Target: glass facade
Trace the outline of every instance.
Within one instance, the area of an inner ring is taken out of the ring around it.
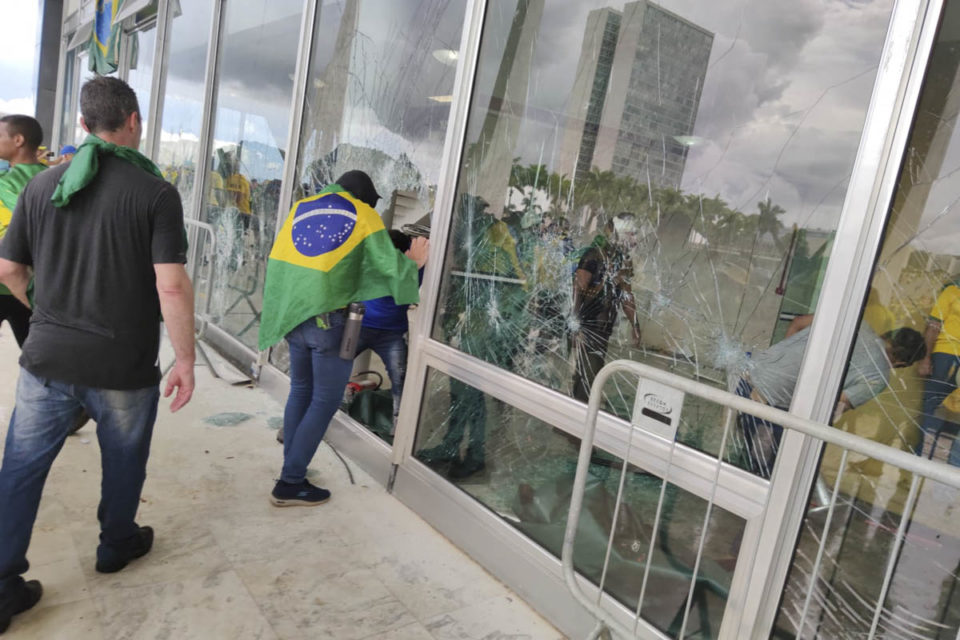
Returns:
[[[303,6],[302,0],[243,0],[226,4],[219,61],[212,152],[206,172],[203,219],[214,226],[218,250],[212,308],[219,325],[249,348],[256,348],[266,258],[272,245],[279,201],[279,184],[282,177]]]
[[[806,6],[802,21],[781,21],[744,2],[704,5],[677,1],[624,3],[523,0],[492,3],[484,27],[433,337],[482,360],[585,402],[594,376],[606,361],[622,358],[645,362],[732,391],[747,371],[760,378],[760,366],[750,359],[781,338],[783,322],[813,311],[853,165],[892,3],[872,2],[868,10],[836,3]],[[716,455],[719,442],[708,411],[690,405],[684,414],[703,418],[681,424],[679,442]],[[804,350],[802,344],[789,354],[794,372],[766,402],[787,409]],[[744,468],[764,472],[746,437],[738,437],[727,458]],[[626,416],[633,402],[632,391],[623,388],[609,397],[611,411]]]
[[[159,145],[154,158],[168,180],[177,187],[186,212],[194,211],[194,192],[198,166],[201,162],[200,137],[204,125],[203,108],[205,70],[214,4],[214,0],[199,0],[194,2],[180,4],[180,11],[174,14],[170,25],[168,52]]]
[[[379,1],[324,3],[317,16],[300,140],[295,199],[314,194],[346,171],[360,167],[371,176],[382,198],[376,207],[388,229],[419,228],[415,233],[429,233],[449,113],[466,0],[419,4]],[[359,356],[355,369],[359,377],[377,380],[380,388],[360,396],[350,408],[353,416],[385,439],[392,440],[392,392],[402,387],[402,380],[391,380],[379,355],[370,350]],[[281,343],[272,350],[271,361],[285,371],[287,366],[287,344]]]
[[[708,501],[663,481],[660,477],[629,464],[624,471],[623,460],[596,447],[591,458],[584,509],[579,520],[575,567],[595,584],[604,579],[604,590],[661,631],[676,638],[691,591],[696,604],[694,618],[688,629],[698,629],[698,637],[716,637],[727,601],[744,527],[744,520],[715,505],[702,532]],[[515,407],[491,397],[462,381],[430,369],[421,410],[416,457],[450,479],[472,497],[559,558],[563,541],[579,445],[573,438]],[[697,564],[701,533],[705,536],[703,552]],[[622,480],[624,493],[618,509],[617,494]],[[604,572],[608,540],[613,548]],[[456,454],[462,441],[467,449],[461,458]],[[485,449],[492,461],[488,467],[482,453]]]
[[[889,378],[873,398],[849,408],[841,395],[834,426],[896,448],[960,467],[960,405],[956,379],[960,350],[960,291],[957,287],[960,252],[955,240],[960,230],[960,186],[954,178],[960,158],[960,139],[953,124],[956,115],[960,65],[960,5],[949,2],[931,55],[907,149],[868,294],[862,305],[862,321],[857,343],[873,341],[884,345],[881,367]],[[852,457],[844,466],[838,448],[826,447],[819,472],[827,485],[840,487],[841,505],[828,530],[823,507],[815,506],[808,511],[777,626],[786,635],[810,638],[858,638],[868,634],[873,621],[869,611],[883,598],[881,624],[884,629],[912,629],[915,638],[954,637],[960,625],[960,531],[956,509],[960,490],[929,481],[922,484],[912,509],[909,499],[912,474],[865,456]],[[907,528],[885,599],[881,591],[887,566],[874,560],[894,550],[901,521]],[[826,540],[831,553],[816,571],[811,561],[821,540]],[[802,617],[805,591],[815,582],[816,601]],[[850,369],[858,367],[856,350],[849,360]]]
[[[960,72],[960,7],[947,0],[943,16],[926,15],[927,1],[914,2],[926,28],[942,18],[917,104],[905,91],[907,120],[889,126],[888,139],[911,126],[906,151],[891,143],[864,162],[865,125],[882,100],[870,97],[883,78],[911,78],[913,58],[891,64],[891,28],[911,10],[889,0],[805,2],[649,0],[432,0],[412,4],[387,0],[174,0],[126,24],[124,76],[138,94],[155,161],[180,193],[186,214],[214,227],[218,254],[193,273],[213,282],[209,321],[235,339],[207,336],[243,368],[254,363],[266,264],[279,218],[293,200],[314,194],[350,168],[367,171],[383,197],[376,207],[387,228],[435,238],[418,307],[410,308],[410,338],[416,340],[400,422],[394,423],[391,379],[376,354],[359,354],[355,379],[377,383],[344,403],[338,426],[361,435],[363,465],[371,466],[409,504],[411,490],[443,487],[420,512],[439,529],[450,511],[460,520],[443,532],[467,549],[482,521],[494,547],[521,534],[545,577],[563,589],[558,568],[588,396],[601,366],[628,359],[769,406],[790,410],[797,385],[819,362],[809,362],[808,327],[844,277],[827,268],[846,255],[836,233],[851,220],[872,223],[855,185],[863,166],[902,165],[892,201],[868,205],[889,213],[869,292],[842,303],[862,316],[841,383],[834,401],[834,427],[943,464],[960,464],[958,374],[960,253],[954,250],[959,152],[953,136]],[[774,464],[785,457],[778,428],[687,392],[667,434],[636,418],[647,392],[635,380],[618,374],[601,389],[601,436],[593,445],[574,556],[576,568],[625,617],[640,619],[638,637],[767,637],[812,638],[897,637],[954,638],[960,625],[960,550],[955,511],[959,489],[930,480],[911,486],[915,475],[874,459],[826,446],[814,478],[777,476]],[[65,54],[60,143],[82,141],[76,93],[91,75],[83,46]],[[755,561],[774,536],[788,575],[764,594],[765,629],[751,629],[748,581],[780,575]],[[768,518],[778,488],[801,484],[814,490],[794,500],[800,524]],[[506,567],[527,545],[483,554],[504,580],[523,580],[526,569]],[[283,342],[270,349],[267,371],[278,380],[289,364]],[[161,58],[154,60],[158,20],[169,20]],[[533,602],[544,611],[566,606],[589,619],[572,597],[560,604]],[[926,343],[930,356],[917,362],[906,346]],[[826,510],[822,497],[836,486],[834,506]],[[301,42],[305,8],[314,19]]]

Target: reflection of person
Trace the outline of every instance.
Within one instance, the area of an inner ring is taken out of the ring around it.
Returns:
[[[171,408],[174,412],[188,402],[193,392],[194,323],[192,286],[184,268],[186,245],[181,204],[177,191],[161,179],[157,166],[137,152],[142,130],[136,94],[125,82],[101,75],[85,83],[79,94],[83,125],[90,134],[71,163],[42,172],[23,190],[7,235],[0,246],[0,277],[24,303],[31,265],[36,284],[33,326],[23,349],[14,415],[9,428],[0,476],[0,610],[4,627],[12,613],[27,609],[39,599],[42,589],[37,581],[24,582],[21,576],[28,568],[26,553],[46,476],[81,406],[96,420],[103,467],[102,497],[98,513],[101,530],[96,562],[97,572],[116,572],[151,550],[153,531],[136,523],[159,396],[160,369],[157,365],[161,313],[177,356],[164,394],[178,390]]]
[[[382,360],[390,377],[394,425],[397,419],[405,376],[408,352],[406,336],[408,329],[408,304],[397,305],[392,296],[385,296],[365,301],[365,310],[357,350],[358,355],[368,349],[373,350]],[[406,253],[411,247],[412,239],[399,230],[390,230],[389,234],[394,245],[400,253]],[[422,282],[423,268],[418,270],[418,282]]]
[[[634,344],[640,344],[640,331],[631,288],[632,262],[626,251],[618,244],[614,221],[609,220],[580,258],[574,276],[574,310],[576,325],[571,336],[576,354],[575,374],[573,380],[573,397],[585,401],[589,398],[590,388],[597,373],[604,365],[608,343],[616,325],[617,307],[621,308],[631,325]]]
[[[457,262],[467,268],[460,272],[451,289],[443,324],[449,343],[463,352],[510,371],[515,355],[523,345],[523,335],[517,325],[527,301],[525,275],[520,266],[515,242],[506,223],[493,217],[488,211],[486,200],[470,195],[464,195],[455,222],[452,245],[455,249]],[[449,476],[454,479],[464,479],[485,469],[486,416],[483,393],[452,378],[450,384],[450,422],[440,444],[417,452],[417,457],[426,463],[440,465],[450,463]],[[465,453],[461,458],[460,448],[466,434],[469,443]]]
[[[41,143],[43,134],[41,126],[36,119],[25,115],[11,115],[0,118],[0,158],[10,163],[11,168],[0,176],[0,239],[2,239],[10,222],[21,192],[29,181],[46,167],[36,161],[37,150]],[[28,333],[31,313],[29,308],[18,300],[7,287],[0,285],[0,323],[6,321],[10,326],[18,345],[22,347]]]
[[[948,422],[935,414],[946,398],[957,389],[956,377],[960,367],[960,286],[951,282],[941,292],[932,308],[924,336],[928,353],[918,366],[918,374],[927,378],[924,390],[921,428],[933,448],[937,435],[944,430],[955,433],[960,427],[956,422]],[[960,467],[960,438],[956,438],[951,446],[948,463]],[[917,448],[918,455],[922,455],[923,447],[922,442]]]
[[[878,337],[867,324],[862,324],[857,336],[849,367],[835,413],[835,420],[844,412],[869,400],[886,388],[891,367],[898,368],[908,366],[921,359],[925,353],[922,336],[914,329],[900,328]],[[788,411],[798,378],[802,359],[806,349],[812,315],[803,315],[792,321],[783,340],[762,351],[752,354],[736,389],[737,395]],[[740,414],[738,421],[745,443],[750,469],[764,477],[770,476],[782,433],[782,427],[747,414]]]
[[[368,174],[350,170],[319,194],[296,202],[275,241],[268,264],[259,342],[262,351],[285,337],[290,349],[290,391],[285,408],[283,432],[284,458],[281,475],[270,496],[275,506],[313,506],[327,502],[331,493],[306,481],[307,469],[341,401],[352,369],[353,355],[348,359],[339,357],[348,304],[389,295],[400,305],[418,301],[417,269],[427,261],[428,240],[414,239],[405,257],[396,250],[374,207],[379,197]]]
[[[218,207],[223,206],[223,202],[225,198],[224,193],[224,181],[222,176],[216,171],[209,171],[209,182],[207,196],[207,204],[213,207]]]
[[[224,187],[227,195],[227,202],[228,206],[234,206],[240,214],[247,216],[251,216],[251,185],[247,178],[242,174],[238,172],[234,172],[226,178]]]

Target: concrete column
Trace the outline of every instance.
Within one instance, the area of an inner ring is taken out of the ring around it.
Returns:
[[[57,77],[61,43],[61,31],[63,15],[63,0],[44,0],[41,4],[40,35],[37,47],[37,63],[36,68],[37,88],[35,116],[42,126],[44,134],[44,144],[49,147],[55,119],[55,104],[58,78]]]

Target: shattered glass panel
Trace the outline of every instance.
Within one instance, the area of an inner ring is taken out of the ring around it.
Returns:
[[[752,369],[752,359],[783,337],[792,319],[814,311],[858,145],[892,4],[889,0],[865,3],[747,0],[713,3],[680,0],[617,2],[594,0],[493,0],[487,10],[433,337],[473,356],[583,401],[601,365],[619,358],[638,360],[732,391]],[[706,437],[681,427],[680,442],[716,453],[714,432],[704,409]],[[608,395],[609,410],[632,406],[630,385]],[[730,460],[763,474],[755,455],[732,455]],[[781,384],[785,392],[767,402],[788,407],[795,378]],[[802,344],[793,354],[797,370],[803,353]]]
[[[195,0],[188,3],[178,3],[180,10],[174,13],[170,27],[163,108],[159,145],[154,156],[166,179],[177,187],[187,215],[194,215],[194,189],[197,167],[200,162],[200,138],[203,120],[204,82],[212,16],[213,0]]]
[[[411,4],[389,0],[347,0],[340,2],[324,2],[319,9],[308,80],[295,194],[296,199],[313,195],[347,170],[360,169],[371,175],[381,199],[376,207],[388,229],[402,230],[408,235],[428,235],[442,156],[466,4],[465,0],[431,0]],[[393,404],[391,394],[403,385],[390,378],[379,356],[369,350],[357,356],[354,381],[375,387],[362,389],[347,408],[352,416],[389,441],[393,437]],[[271,363],[286,371],[288,364],[287,343],[281,342],[271,352]]]
[[[640,616],[671,637],[678,637],[690,591],[690,614],[684,637],[717,637],[738,556],[745,521],[715,505],[706,521],[706,533],[698,570],[693,580],[701,534],[704,530],[707,501],[669,483],[663,492],[661,478],[628,465],[618,514],[618,494],[623,464],[622,459],[594,448],[574,552],[576,570],[596,584],[601,581],[612,524],[616,526],[604,581],[604,589],[634,613],[639,607]],[[429,369],[414,454],[551,553],[559,557],[564,536],[580,441],[465,383]]]
[[[960,392],[956,391],[960,361],[960,244],[960,181],[960,137],[955,130],[960,99],[960,3],[948,2],[934,47],[868,296],[862,303],[862,322],[857,342],[873,341],[883,346],[880,366],[887,376],[868,391],[845,385],[838,403],[836,427],[944,464],[960,466]],[[841,509],[828,536],[823,536],[823,509],[812,508],[807,515],[778,624],[785,632],[797,633],[803,600],[812,577],[812,559],[821,540],[828,548],[815,588],[816,615],[807,615],[802,638],[860,638],[871,626],[870,612],[880,596],[884,565],[876,559],[890,552],[901,517],[907,517],[907,535],[896,563],[881,620],[884,637],[956,638],[960,624],[960,490],[928,482],[922,486],[916,510],[904,513],[911,475],[877,460],[853,458],[841,484]],[[829,447],[823,457],[818,488],[834,485],[841,454]],[[858,367],[856,350],[849,360],[851,371]]]
[[[207,170],[203,219],[215,228],[216,247],[215,278],[211,303],[213,317],[218,325],[251,349],[256,349],[266,262],[273,241],[288,132],[294,73],[301,29],[303,2],[299,0],[240,0],[227,3],[221,44],[212,155]]]

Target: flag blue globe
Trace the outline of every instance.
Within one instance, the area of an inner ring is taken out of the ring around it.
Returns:
[[[292,225],[292,236],[294,246],[298,252],[307,257],[315,257],[334,250],[341,246],[350,236],[356,224],[357,215],[355,206],[348,199],[336,194],[329,194],[320,198],[300,203],[295,213]]]

